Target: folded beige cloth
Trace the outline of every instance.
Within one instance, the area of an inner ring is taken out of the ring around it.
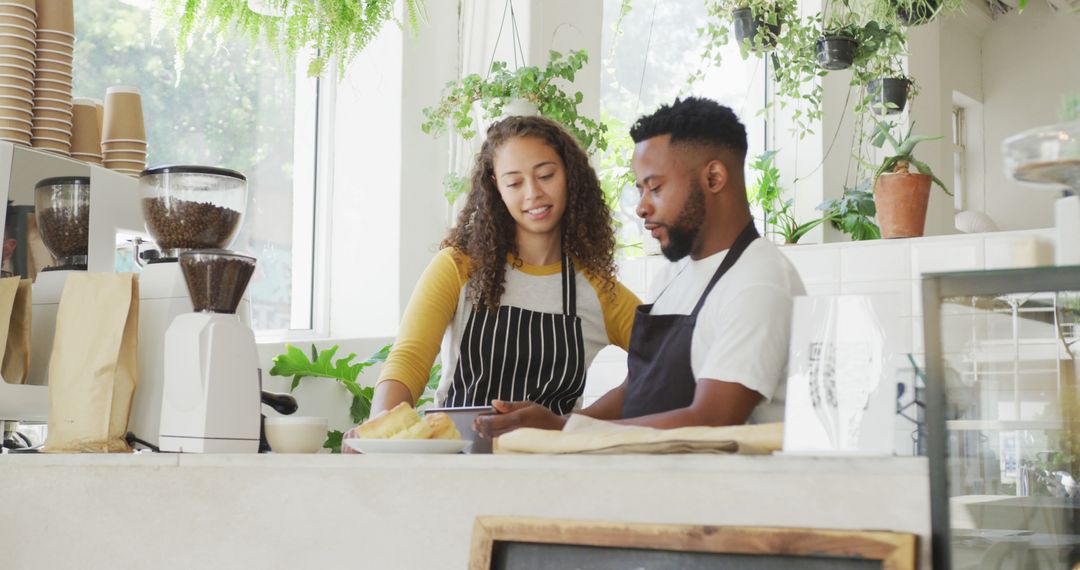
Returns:
[[[708,453],[767,454],[782,449],[783,424],[779,423],[720,427],[695,427],[664,429],[620,425],[576,414],[571,416],[563,430],[519,429],[497,438],[494,452],[504,454],[526,453],[541,454],[622,454],[647,453],[653,454]]]

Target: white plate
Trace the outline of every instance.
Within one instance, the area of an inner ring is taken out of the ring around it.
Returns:
[[[345,439],[344,443],[357,451],[367,454],[448,454],[457,453],[465,449],[471,442],[466,440],[424,439],[411,440],[399,439]]]

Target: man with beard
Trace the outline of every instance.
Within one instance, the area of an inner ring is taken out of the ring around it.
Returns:
[[[596,418],[659,428],[713,426],[782,421],[792,298],[806,293],[797,272],[774,244],[758,237],[749,208],[744,179],[744,163],[747,150],[746,130],[732,110],[708,99],[686,97],[639,119],[630,131],[636,145],[632,164],[641,198],[636,210],[668,259],[674,262],[654,303],[638,307],[631,334],[627,380],[580,413]],[[567,419],[529,402],[494,402],[498,415],[478,416],[474,428],[491,438],[520,427],[561,429]]]

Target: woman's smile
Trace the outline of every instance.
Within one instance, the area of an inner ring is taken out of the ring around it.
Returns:
[[[546,218],[549,214],[553,206],[547,205],[541,206],[524,211],[530,220],[538,221]]]

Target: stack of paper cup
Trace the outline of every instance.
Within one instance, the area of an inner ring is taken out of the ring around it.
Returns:
[[[36,22],[37,12],[34,0],[2,0],[0,4],[0,140],[26,145],[30,145],[33,110],[34,80],[34,61],[36,41]]]
[[[73,0],[37,0],[37,17],[33,111],[32,143],[34,147],[63,154],[70,154],[73,123],[72,94],[73,82],[73,58],[75,35]]]
[[[112,170],[134,175],[138,175],[145,169],[147,160],[147,147],[141,99],[137,88],[126,86],[114,86],[107,90],[104,106],[103,129],[101,142],[104,166]]]
[[[100,99],[90,99],[94,104],[96,108],[97,114],[97,118],[99,133],[103,133],[104,107],[104,102]]]
[[[74,98],[73,103],[73,124],[71,140],[71,157],[92,164],[101,165],[103,157],[101,150],[101,138],[97,116],[97,110],[93,99],[81,98]]]

